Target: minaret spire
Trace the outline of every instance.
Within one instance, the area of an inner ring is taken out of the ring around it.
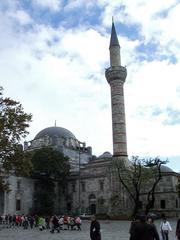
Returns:
[[[120,47],[118,39],[116,32],[115,25],[114,26],[114,21],[112,18],[112,22],[111,35],[109,48],[110,52],[110,65],[113,66],[119,66],[121,65],[120,52]]]
[[[110,43],[110,48],[109,46],[110,54],[110,67],[106,70],[105,75],[107,80],[110,85],[111,91],[111,97],[112,117],[112,121],[113,143],[113,155],[119,159],[126,159],[127,157],[127,152],[126,129],[125,117],[124,96],[124,91],[123,87],[127,74],[126,68],[122,66],[121,67],[120,54],[120,47],[115,28],[114,21],[112,21],[112,25]]]
[[[114,46],[119,46],[120,47],[118,39],[116,32],[115,26],[114,23],[114,19],[112,19],[112,23],[111,36],[109,49]]]

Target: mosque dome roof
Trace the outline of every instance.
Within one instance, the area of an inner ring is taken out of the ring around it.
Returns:
[[[111,158],[112,156],[112,154],[111,153],[106,151],[107,152],[105,152],[101,155],[97,158]]]
[[[57,127],[55,126],[53,127],[49,127],[42,130],[36,135],[34,139],[38,139],[43,138],[46,136],[53,137],[58,136],[56,137],[67,138],[71,138],[76,139],[76,138],[73,133],[66,129],[61,127]]]
[[[166,172],[170,173],[168,172],[175,172],[170,168],[166,166],[162,165],[161,166],[161,172],[168,173]]]

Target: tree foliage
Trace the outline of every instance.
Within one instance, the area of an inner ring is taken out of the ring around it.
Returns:
[[[33,212],[36,214],[48,215],[52,215],[54,211],[54,200],[56,196],[55,193],[55,186],[54,182],[49,179],[44,177],[44,178],[39,179],[36,183],[36,188],[34,194],[34,207]]]
[[[69,162],[69,158],[64,156],[61,152],[57,151],[52,148],[46,147],[37,150],[33,153],[32,162],[33,166],[32,177],[37,180],[36,181],[36,187],[34,195],[34,210],[36,213],[47,214],[52,214],[54,209],[54,201],[56,196],[55,191],[55,185],[64,184],[66,180],[66,178],[69,174],[70,167]]]
[[[156,158],[150,158],[145,160],[145,166],[149,171],[150,182],[148,183],[148,187],[146,193],[147,191],[147,203],[145,209],[145,214],[149,214],[147,213],[151,210],[150,209],[154,207],[155,199],[155,191],[158,184],[162,177],[161,166],[162,164],[166,164],[168,161],[169,160],[162,161],[164,160],[160,160],[157,156]]]
[[[117,174],[117,178],[120,186],[122,185],[125,189],[128,194],[129,194],[130,198],[134,203],[134,207],[132,215],[135,216],[138,211],[141,207],[141,196],[145,194],[147,198],[146,201],[145,213],[147,214],[152,207],[154,206],[155,198],[155,191],[158,183],[162,177],[161,170],[161,165],[166,163],[168,161],[163,161],[158,158],[159,157],[153,158],[141,158],[137,156],[133,156],[130,162],[122,161],[120,161],[115,159],[112,166],[113,174]]]
[[[28,154],[23,152],[23,149],[21,145],[21,141],[28,133],[27,129],[31,120],[32,115],[24,112],[22,105],[18,102],[8,98],[3,97],[3,89],[4,88],[0,87],[0,172],[1,178],[0,191],[7,187],[5,182],[3,182],[2,176],[4,176],[13,170],[16,174],[25,175],[29,174],[31,168],[31,164],[30,160],[27,156]]]
[[[40,178],[43,176],[53,179],[57,181],[63,181],[69,173],[70,167],[69,162],[69,158],[63,155],[64,154],[52,148],[46,147],[44,148],[42,148],[35,151],[32,157],[33,170],[32,172],[33,176]]]

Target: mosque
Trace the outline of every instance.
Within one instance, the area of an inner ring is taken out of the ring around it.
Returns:
[[[127,75],[127,71],[125,67],[121,66],[121,62],[120,47],[115,28],[114,23],[112,23],[111,36],[109,49],[110,51],[110,67],[105,70],[106,79],[110,86],[111,94],[112,118],[113,146],[113,155],[109,152],[104,152],[101,156],[97,157],[92,154],[92,148],[82,141],[79,141],[73,133],[67,129],[57,126],[45,128],[38,133],[32,141],[24,143],[24,150],[26,151],[38,149],[49,146],[61,152],[70,159],[70,175],[68,178],[66,189],[62,188],[57,191],[56,195],[55,209],[57,213],[68,213],[72,214],[78,212],[90,214],[107,214],[111,216],[119,216],[128,217],[132,209],[132,203],[124,189],[122,187],[120,192],[112,175],[107,172],[114,158],[120,161],[128,159],[127,149],[124,95],[123,87]],[[33,198],[35,189],[36,180],[31,178],[19,177],[10,174],[8,181],[10,185],[11,191],[0,193],[0,214],[15,214],[13,213],[27,214],[33,208],[34,200]],[[161,169],[163,177],[159,183],[156,192],[156,199],[153,212],[164,213],[170,216],[180,216],[180,200],[178,197],[176,186],[180,175],[164,165]],[[119,196],[120,201],[116,205],[114,199]],[[143,207],[143,198],[142,200],[142,209]]]

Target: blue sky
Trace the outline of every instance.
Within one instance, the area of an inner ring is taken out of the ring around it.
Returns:
[[[1,33],[0,44],[1,55],[0,62],[0,83],[4,88],[4,94],[21,102],[24,107],[25,111],[33,114],[33,121],[29,129],[30,133],[26,140],[32,140],[38,132],[44,128],[53,126],[56,120],[58,126],[69,129],[80,141],[85,141],[87,146],[92,146],[94,154],[98,156],[107,151],[112,152],[111,108],[110,95],[110,89],[104,75],[104,69],[109,67],[109,44],[112,16],[114,16],[116,29],[121,47],[121,53],[122,65],[127,66],[128,75],[124,86],[128,149],[129,156],[135,155],[168,158],[168,165],[176,171],[180,171],[180,150],[179,146],[180,124],[180,33],[178,26],[180,19],[180,2],[176,0],[161,0],[153,0],[149,1],[143,0],[76,0],[8,0],[0,2],[0,29]]]

